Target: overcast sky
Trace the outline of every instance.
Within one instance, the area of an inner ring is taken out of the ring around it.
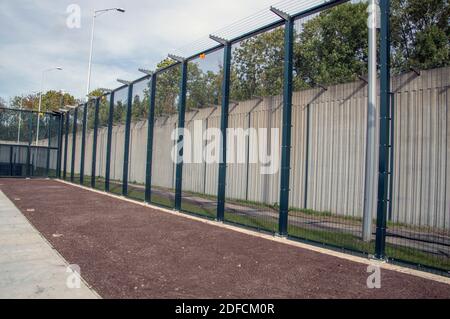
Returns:
[[[116,78],[133,79],[142,76],[136,69],[140,67],[154,69],[157,63],[171,52],[235,21],[268,7],[276,0],[209,0],[166,0],[162,1],[150,0],[101,0],[89,1],[41,0],[37,1],[17,0],[0,0],[0,96],[7,100],[12,96],[39,91],[42,70],[60,65],[64,70],[47,73],[44,90],[63,89],[80,98],[85,95],[92,10],[113,7],[122,7],[127,10],[123,14],[111,12],[96,19],[96,26],[91,88],[104,87],[113,88],[117,86]],[[66,11],[69,4],[77,4],[81,9],[81,28],[68,28],[66,22],[68,15]]]

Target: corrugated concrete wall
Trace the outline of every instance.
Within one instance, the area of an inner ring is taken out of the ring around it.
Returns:
[[[395,153],[394,162],[394,188],[393,216],[396,221],[417,225],[424,225],[450,229],[450,123],[449,101],[450,87],[450,68],[442,68],[429,71],[423,71],[419,77],[412,73],[394,80],[393,87],[396,102],[394,144]]]
[[[320,88],[295,92],[293,96],[290,206],[307,208],[351,216],[362,216],[365,160],[367,86],[363,81],[329,86],[326,91]],[[448,162],[450,154],[450,116],[448,111],[450,78],[450,67],[421,72],[419,77],[413,72],[392,78],[392,88],[394,99],[394,171],[392,221],[450,229],[450,168]],[[227,171],[226,197],[273,204],[279,202],[279,173],[268,175],[260,174],[261,164],[229,163]],[[281,128],[281,96],[276,96],[240,102],[237,106],[230,104],[229,128]],[[171,152],[175,143],[171,138],[172,130],[177,126],[177,115],[166,118],[157,118],[155,122],[152,178],[154,186],[173,188],[175,179],[175,166],[171,158]],[[183,165],[183,190],[213,195],[217,194],[218,164],[193,163]],[[144,121],[132,124],[130,167],[130,181],[145,183],[145,158],[147,123]],[[220,127],[220,108],[207,108],[186,113],[186,127],[192,131],[196,120],[200,120],[203,128]],[[123,124],[113,128],[111,179],[121,179],[123,158]],[[98,141],[97,168],[98,175],[104,176],[107,128],[99,129]],[[258,142],[254,136],[249,136],[238,153],[246,158],[258,153]],[[269,134],[267,144],[270,154],[273,147]],[[79,158],[78,154],[75,170],[79,170]],[[90,158],[91,147],[86,152],[86,158]],[[281,129],[278,140],[281,146]],[[69,138],[69,160],[71,139]],[[78,149],[81,141],[77,141]]]

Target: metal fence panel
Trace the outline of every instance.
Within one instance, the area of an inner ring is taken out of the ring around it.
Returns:
[[[154,132],[153,147],[153,157],[151,195],[151,202],[156,204],[170,207],[174,207],[175,185],[175,174],[176,166],[171,154],[176,145],[176,141],[171,138],[173,131],[177,128],[178,110],[177,102],[179,98],[180,66],[177,65],[157,74],[156,80]]]
[[[87,107],[85,135],[84,148],[85,148],[84,153],[83,185],[87,186],[91,186],[91,179],[92,167],[93,153],[94,131],[94,126],[95,104],[95,100],[91,100],[87,103]]]
[[[83,140],[82,142],[84,126],[83,120],[84,114],[84,106],[80,105],[77,109],[76,127],[75,142],[75,147],[76,149],[74,159],[74,168],[73,166],[74,173],[74,177],[73,182],[77,183],[78,185],[81,181],[80,176],[80,172],[82,156],[82,152]]]
[[[185,135],[183,148],[184,152],[182,194],[181,209],[188,212],[212,218],[216,218],[217,194],[217,185],[218,163],[216,155],[218,155],[220,138],[216,134],[220,127],[220,117],[221,111],[220,102],[222,81],[223,49],[200,56],[188,62],[187,95],[185,121]],[[207,153],[210,158],[206,160]]]
[[[223,220],[271,232],[276,232],[278,228],[279,179],[280,157],[281,99],[279,95],[282,91],[284,54],[283,39],[284,25],[236,43],[232,45],[231,79],[230,98],[239,105],[230,104],[229,119],[229,133],[227,137],[227,161],[225,215]]]
[[[133,84],[133,100],[132,100],[130,137],[129,148],[128,189],[128,196],[137,200],[144,201],[145,193],[146,162],[147,140],[147,135],[148,125],[147,120],[149,108],[150,80],[146,78]]]
[[[73,139],[72,141],[73,130],[74,110],[69,110],[69,112],[67,112],[68,120],[67,131],[65,132],[68,132],[67,137],[67,142],[66,147],[67,145],[67,151],[64,152],[67,154],[66,173],[66,180],[70,180],[70,176],[72,168],[72,149]]]
[[[106,158],[108,134],[108,122],[110,102],[110,94],[107,94],[101,97],[99,107],[98,125],[97,134],[96,157],[96,176],[95,187],[101,190],[105,190],[106,164]]]
[[[392,84],[392,108],[394,123],[393,143],[394,147],[393,162],[392,207],[388,216],[386,242],[386,255],[390,258],[430,267],[450,270],[450,200],[448,184],[450,180],[448,161],[450,146],[450,137],[449,133],[450,117],[448,112],[450,79],[450,68],[441,68],[427,71],[421,71],[420,75],[412,72],[393,79]]]
[[[340,16],[340,7],[335,7],[296,21],[294,27],[294,50],[295,54],[293,83],[295,90],[304,89],[293,94],[292,120],[292,140],[290,190],[288,232],[290,236],[332,246],[374,254],[373,238],[367,242],[362,240],[362,219],[363,213],[366,128],[366,107],[367,87],[364,81],[351,82],[357,77],[358,63],[365,65],[356,55],[354,61],[339,61],[340,48],[336,47],[324,52],[316,52],[317,46],[311,44],[311,34],[332,43],[326,30],[316,30],[316,21]],[[365,12],[366,4],[345,4],[341,6],[350,6],[358,12]],[[361,24],[355,31],[367,34],[367,25]],[[340,67],[339,72],[330,68],[333,62]],[[320,69],[319,65],[326,65],[328,69]]]
[[[111,146],[110,180],[110,191],[117,194],[121,194],[122,192],[123,167],[125,134],[125,126],[128,92],[128,88],[124,87],[114,92],[114,109],[113,124]]]

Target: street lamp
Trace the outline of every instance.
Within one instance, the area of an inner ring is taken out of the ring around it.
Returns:
[[[41,87],[39,95],[38,115],[37,122],[36,141],[36,146],[38,146],[39,132],[40,121],[40,117],[42,101],[42,96],[44,81],[45,77],[44,77],[46,72],[49,72],[55,70],[59,70],[59,71],[63,70],[62,67],[57,67],[53,68],[50,68],[42,71],[41,83]]]
[[[109,9],[94,10],[92,24],[91,36],[90,45],[89,61],[88,68],[87,84],[86,93],[86,102],[89,98],[88,97],[90,89],[91,70],[92,64],[93,46],[94,36],[95,22],[95,18],[101,15],[110,11],[116,11],[122,13],[126,11],[122,8],[107,8]]]

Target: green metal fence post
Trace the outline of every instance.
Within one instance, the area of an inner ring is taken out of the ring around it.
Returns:
[[[48,129],[47,133],[48,137],[48,146],[46,152],[47,153],[46,160],[46,176],[48,179],[49,173],[50,156],[51,138],[51,119],[49,116],[48,121]]]
[[[210,38],[224,45],[223,62],[222,98],[221,105],[222,108],[221,113],[221,125],[220,123],[221,134],[220,153],[219,166],[217,203],[217,213],[216,217],[219,222],[224,220],[225,205],[226,183],[227,155],[227,136],[229,105],[231,57],[231,42],[221,38],[210,35]]]
[[[66,112],[65,117],[65,135],[64,140],[65,138],[64,145],[65,143],[64,152],[63,172],[63,179],[66,180],[67,176],[67,165],[68,145],[68,141],[69,129],[70,117],[70,113],[68,112]]]
[[[180,95],[179,101],[178,118],[178,127],[177,156],[176,170],[175,191],[175,201],[174,205],[176,210],[181,210],[182,187],[183,153],[184,128],[185,122],[185,109],[186,103],[187,81],[187,69],[188,61],[185,59],[177,56],[169,55],[169,57],[181,63]]]
[[[389,19],[390,15],[389,4],[389,0],[380,0],[381,23],[380,36],[380,117],[379,140],[378,182],[377,207],[376,239],[375,246],[375,257],[381,259],[385,259],[386,227],[386,219],[388,210],[389,162],[389,156],[392,151],[389,144],[390,140],[390,96],[390,32]]]
[[[84,175],[85,155],[85,147],[86,129],[87,115],[88,103],[83,104],[83,111],[82,126],[83,124],[82,131],[81,149],[80,160],[80,184],[84,184]]]
[[[284,39],[284,70],[283,93],[283,103],[282,116],[283,120],[282,127],[281,170],[280,185],[279,227],[278,232],[280,236],[287,236],[288,232],[289,195],[290,162],[291,140],[292,93],[293,54],[293,39],[294,19],[288,14],[271,6],[270,10],[285,20]]]
[[[9,160],[10,166],[9,164],[10,168],[10,174],[8,175],[13,176],[13,147],[11,144],[10,149]]]
[[[99,112],[99,106],[101,97],[100,97],[95,100],[95,102],[94,121],[93,138],[92,161],[91,172],[91,187],[95,189],[96,170],[96,166],[97,146],[98,122]]]
[[[124,152],[123,167],[122,190],[122,195],[127,197],[128,193],[128,179],[129,157],[130,131],[132,113],[133,85],[131,82],[128,86],[128,91],[127,108],[125,128]]]
[[[74,181],[75,165],[75,161],[76,141],[77,126],[78,116],[78,107],[74,109],[73,121],[72,140],[71,168],[70,179],[70,180],[73,184]]]
[[[111,153],[112,131],[113,124],[114,108],[114,90],[110,95],[110,102],[109,115],[108,122],[107,143],[106,157],[105,178],[105,191],[109,193],[110,187],[110,169]]]
[[[151,76],[151,81],[149,101],[148,123],[147,140],[147,148],[146,171],[145,194],[145,201],[149,203],[151,200],[152,166],[153,144],[154,121],[155,105],[155,101],[156,85],[157,77],[154,72]]]
[[[58,117],[58,137],[57,144],[58,142],[57,157],[57,165],[56,172],[57,176],[55,176],[59,179],[61,179],[61,166],[62,146],[62,136],[63,132],[64,114],[62,113],[60,113]]]
[[[310,106],[309,102],[306,106],[306,125],[305,129],[306,133],[305,140],[305,155],[304,162],[305,160],[304,171],[304,195],[303,208],[307,209],[307,205],[308,191],[308,185],[309,163],[309,158],[310,136]]]
[[[31,147],[33,134],[32,129],[32,121],[33,113],[30,113],[29,116],[28,124],[29,128],[28,137],[27,158],[26,165],[26,176],[28,179],[31,175],[31,166],[30,168],[31,162],[30,164],[31,158]]]
[[[389,169],[389,201],[388,216],[388,220],[391,221],[392,219],[392,212],[393,204],[392,200],[393,196],[393,184],[394,180],[393,178],[394,174],[393,170],[394,162],[394,155],[393,157],[394,151],[394,130],[395,120],[394,118],[395,108],[394,104],[395,94],[394,92],[390,92],[390,130],[391,134],[390,139],[390,146]]]

